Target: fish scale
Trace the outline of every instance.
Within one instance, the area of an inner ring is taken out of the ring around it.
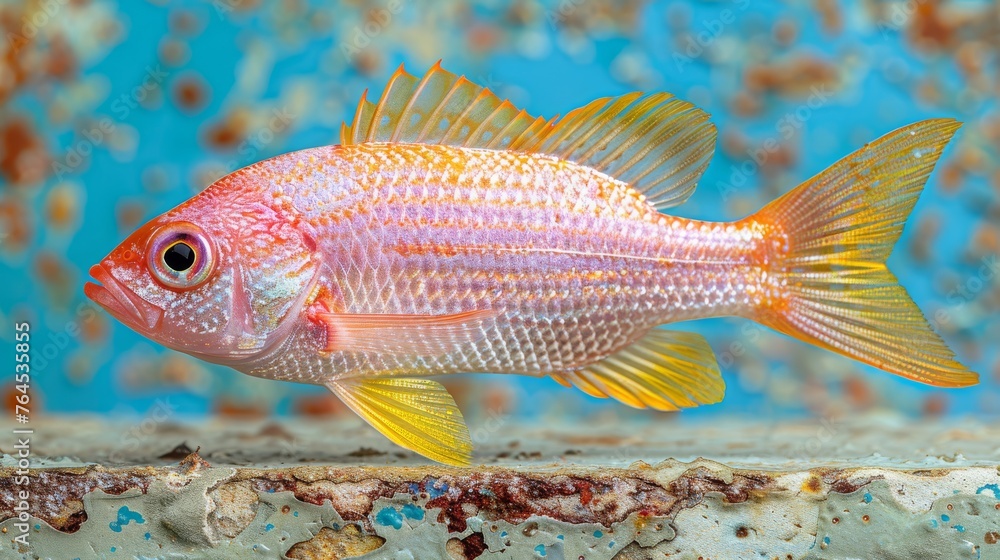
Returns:
[[[291,199],[296,210],[312,223],[331,269],[331,281],[341,288],[345,312],[356,313],[444,314],[491,306],[499,315],[479,341],[448,355],[422,361],[433,375],[475,370],[539,375],[578,367],[625,346],[656,324],[732,313],[745,303],[745,292],[734,287],[757,281],[755,266],[745,266],[749,234],[731,225],[672,218],[655,212],[630,186],[581,166],[544,156],[475,150],[445,146],[372,144],[301,152],[270,160],[257,172],[268,178],[272,194]],[[308,376],[323,379],[385,371],[412,371],[407,360],[389,358],[354,362],[332,360],[324,367],[310,369]],[[266,377],[294,367],[281,360],[251,374]],[[287,170],[312,166],[322,160],[321,171],[305,172],[305,184]],[[730,253],[716,252],[714,261],[701,260],[700,255],[725,245]],[[629,317],[628,321],[605,321],[607,315]],[[495,271],[518,271],[500,277]]]
[[[399,69],[376,104],[363,97],[353,120],[342,128],[342,144],[284,154],[233,172],[185,203],[142,226],[92,269],[85,293],[133,329],[169,347],[261,377],[325,385],[354,411],[395,443],[441,462],[464,466],[472,460],[471,438],[453,398],[431,377],[466,372],[543,375],[595,397],[610,397],[634,407],[674,410],[719,402],[726,388],[712,350],[703,336],[659,325],[713,316],[743,316],[812,344],[923,383],[959,388],[978,382],[929,325],[884,263],[929,175],[959,123],[934,118],[899,129],[863,147],[750,216],[734,222],[705,222],[662,213],[688,199],[712,155],[717,134],[703,111],[664,92],[599,99],[556,120],[537,118],[437,65],[420,79]]]

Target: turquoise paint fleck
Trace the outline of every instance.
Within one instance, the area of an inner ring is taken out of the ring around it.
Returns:
[[[929,519],[931,528],[937,528],[938,526],[938,521],[935,519]]]
[[[548,554],[547,553],[545,549],[545,546],[541,544],[539,544],[534,549],[540,556],[544,557]]]
[[[506,538],[508,534],[506,531],[502,531],[500,535],[501,538]]]
[[[864,498],[863,498],[865,503],[871,503],[873,499],[871,494],[867,492],[864,494]]]
[[[401,509],[402,514],[409,519],[413,519],[419,521],[423,520],[425,515],[423,509],[418,506],[414,504],[405,504]]]
[[[594,537],[599,539],[603,537],[603,532],[599,530],[595,530],[593,534]]]
[[[391,526],[397,530],[401,528],[402,524],[402,516],[393,507],[385,507],[376,515],[376,522],[384,526]]]
[[[961,533],[965,532],[965,529],[963,525],[955,525],[954,528],[957,531]]]
[[[950,517],[946,514],[942,514],[941,517],[942,521],[946,522],[950,521]]]
[[[829,545],[831,541],[831,540],[829,536],[825,536],[823,540],[823,542],[825,545]]]
[[[111,548],[110,546],[110,552],[114,553],[117,550],[116,547],[112,546]]]
[[[977,494],[984,494],[988,489],[994,496],[994,497],[1000,500],[1000,484],[990,483],[992,484],[987,484],[977,489]]]
[[[294,511],[293,514],[294,517],[298,517],[299,516],[299,512],[298,511]]]
[[[609,550],[610,549],[614,548],[615,544],[615,541],[611,540],[608,546]]]
[[[145,541],[146,540],[150,540],[151,538],[151,533],[148,532],[144,534]]]
[[[269,532],[270,531],[274,529],[274,525],[270,523],[268,523],[265,527],[265,531]]]
[[[39,531],[41,527],[40,524],[36,524],[34,527],[37,532],[38,529]]]
[[[564,535],[561,535],[561,534],[557,536],[557,539],[562,540],[564,540]]]
[[[443,495],[448,491],[449,487],[446,483],[440,481],[440,488],[438,488],[439,480],[430,480],[425,486],[428,496],[432,499],[439,497]]]
[[[145,523],[144,519],[140,513],[132,511],[127,506],[123,506],[118,510],[117,519],[109,523],[110,529],[115,532],[122,532],[124,526],[133,521],[139,524]]]

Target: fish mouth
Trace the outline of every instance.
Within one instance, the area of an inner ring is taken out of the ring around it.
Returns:
[[[164,314],[162,309],[144,300],[124,287],[103,265],[98,264],[91,267],[89,273],[99,283],[87,282],[84,286],[85,295],[120,320],[130,327],[151,330],[157,328]]]

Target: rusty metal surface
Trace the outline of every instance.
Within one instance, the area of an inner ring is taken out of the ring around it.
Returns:
[[[481,432],[476,459],[483,465],[469,469],[446,468],[394,450],[354,420],[247,422],[218,420],[187,424],[160,424],[150,431],[133,429],[142,422],[73,418],[38,422],[33,433],[29,546],[14,542],[17,499],[16,462],[5,445],[0,481],[0,528],[5,538],[0,557],[21,558],[271,558],[505,558],[906,558],[916,550],[932,551],[941,558],[1000,558],[1000,427],[966,421],[912,423],[895,417],[874,417],[780,423],[735,419],[696,423],[674,420],[637,426],[602,427],[506,425]]]

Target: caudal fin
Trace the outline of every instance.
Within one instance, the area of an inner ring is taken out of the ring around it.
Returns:
[[[921,383],[945,387],[962,387],[978,383],[978,376],[963,366],[930,325],[885,263],[927,179],[946,144],[961,124],[953,119],[935,119],[916,123],[887,134],[853,153],[750,217],[784,242],[771,250],[775,260],[770,264],[772,296],[754,318],[779,331]]]

